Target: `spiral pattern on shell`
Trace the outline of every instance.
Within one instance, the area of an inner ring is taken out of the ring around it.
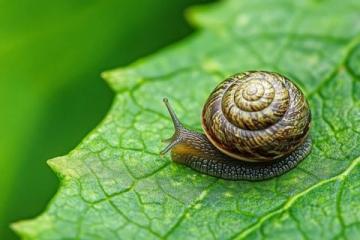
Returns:
[[[285,77],[277,73],[261,71],[253,71],[237,74],[227,79],[218,85],[209,97],[204,106],[202,114],[202,123],[205,133],[210,141],[221,151],[230,156],[240,160],[260,162],[271,161],[287,155],[296,149],[306,139],[310,125],[311,117],[309,106],[301,90]]]

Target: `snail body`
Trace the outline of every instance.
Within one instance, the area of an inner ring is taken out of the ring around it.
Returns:
[[[312,144],[309,134],[311,122],[311,114],[309,106],[301,90],[288,79],[277,73],[261,71],[251,71],[237,74],[226,79],[218,85],[210,95],[204,106],[202,113],[202,126],[204,134],[186,129],[181,123],[166,98],[164,100],[173,122],[175,129],[174,135],[168,140],[170,144],[160,153],[164,154],[171,150],[171,156],[173,161],[186,165],[198,171],[209,175],[232,180],[262,180],[281,175],[293,168],[310,153]]]

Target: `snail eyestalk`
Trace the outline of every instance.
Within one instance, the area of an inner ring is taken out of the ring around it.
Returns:
[[[160,153],[161,156],[165,154],[169,151],[176,145],[181,142],[182,138],[182,133],[186,131],[186,130],[178,118],[175,112],[171,106],[167,98],[164,98],[163,101],[167,108],[172,120],[174,127],[175,131],[172,137],[168,139],[163,140],[163,142],[169,142],[169,143]]]
[[[175,130],[175,131],[177,130],[181,130],[179,129],[184,128],[182,124],[178,118],[175,112],[171,106],[167,98],[163,98],[163,101],[167,108],[170,115],[172,119]]]

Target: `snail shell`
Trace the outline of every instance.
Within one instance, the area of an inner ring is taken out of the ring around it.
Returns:
[[[173,122],[175,129],[174,135],[168,140],[169,144],[160,154],[164,154],[171,150],[171,156],[174,161],[188,166],[205,174],[233,180],[262,180],[283,174],[293,168],[310,153],[312,144],[309,135],[309,131],[311,123],[311,114],[309,106],[301,90],[288,79],[277,73],[261,71],[248,71],[231,76],[218,85],[210,95],[205,104],[202,113],[202,124],[205,134],[192,131],[185,128],[181,123],[166,98],[164,100]]]
[[[202,126],[208,139],[222,152],[234,158],[246,161],[262,162],[271,161],[287,155],[303,143],[308,134],[311,117],[308,104],[299,88],[294,85],[290,80],[280,74],[260,71],[255,71],[237,74],[220,83],[211,94],[204,106],[202,116]]]

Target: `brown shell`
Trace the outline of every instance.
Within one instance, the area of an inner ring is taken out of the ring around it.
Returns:
[[[287,155],[296,149],[299,145],[303,143],[308,134],[311,120],[311,116],[309,106],[301,90],[288,79],[277,73],[261,71],[253,71],[237,74],[225,80],[216,87],[209,97],[204,106],[202,114],[202,126],[209,140],[222,152],[234,158],[247,161],[258,162],[265,162],[274,160]]]

